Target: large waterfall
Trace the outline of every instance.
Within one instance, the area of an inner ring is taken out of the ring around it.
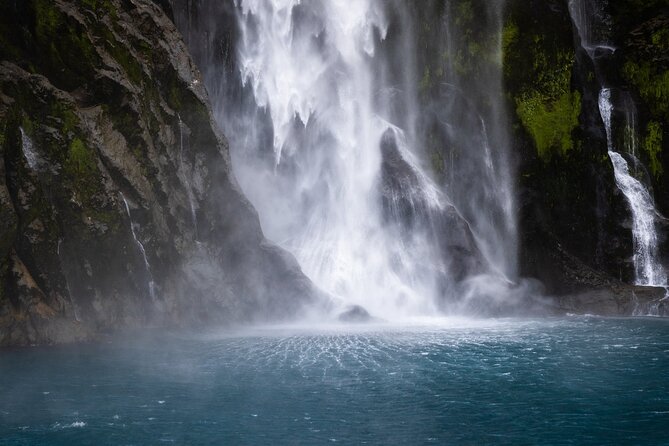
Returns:
[[[474,77],[464,74],[458,56],[468,43],[460,37],[461,18],[456,19],[456,1],[429,6],[440,13],[437,17],[416,18],[404,2],[324,0],[305,2],[297,0],[244,0],[190,4],[176,16],[205,76],[219,122],[229,139],[234,169],[241,186],[258,211],[266,236],[294,254],[305,272],[317,285],[344,304],[359,304],[384,317],[433,313],[437,308],[446,309],[474,288],[473,294],[484,294],[490,282],[507,286],[516,281],[516,230],[512,178],[501,83],[501,2],[486,2],[481,15],[485,25],[490,63]],[[429,20],[433,36],[441,35],[429,53],[442,54],[447,68],[436,75],[419,67],[421,47],[417,35],[424,20]]]

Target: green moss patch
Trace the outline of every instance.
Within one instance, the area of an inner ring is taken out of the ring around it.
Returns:
[[[647,130],[643,142],[643,147],[649,158],[650,169],[652,174],[655,178],[659,178],[663,173],[663,166],[660,157],[662,150],[663,136],[661,124],[652,121],[647,124]]]
[[[574,145],[572,138],[572,132],[577,125],[581,107],[581,98],[579,92],[565,92],[554,101],[545,101],[541,95],[536,93],[517,99],[517,113],[521,121],[534,140],[539,156],[543,159],[548,159],[553,153],[566,154]]]
[[[637,63],[629,61],[624,65],[623,72],[626,79],[636,87],[644,101],[648,104],[653,114],[662,115],[669,120],[669,70],[657,70],[657,66],[647,62]]]

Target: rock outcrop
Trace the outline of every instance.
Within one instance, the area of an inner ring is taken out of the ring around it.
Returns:
[[[446,198],[440,194],[436,186],[430,184],[428,179],[422,178],[418,172],[403,156],[398,146],[398,136],[393,129],[388,129],[383,134],[380,145],[382,158],[380,186],[382,207],[385,220],[389,223],[398,225],[401,229],[400,233],[410,238],[412,234],[418,231],[426,231],[429,240],[434,240],[436,253],[433,267],[436,271],[440,271],[442,294],[449,295],[447,288],[459,284],[468,277],[486,272],[487,265],[477,246],[470,228],[468,224],[451,203],[445,202]]]
[[[506,6],[503,42],[505,83],[512,112],[515,145],[519,153],[521,274],[541,279],[551,294],[583,297],[582,307],[593,313],[631,315],[637,301],[662,299],[664,289],[653,290],[625,285],[634,282],[633,248],[630,208],[615,183],[613,168],[607,152],[607,137],[597,102],[602,83],[616,91],[615,100],[630,102],[624,107],[635,111],[636,130],[620,124],[620,133],[613,136],[622,149],[624,139],[635,138],[636,155],[649,172],[638,171],[639,178],[653,191],[659,211],[665,215],[667,195],[665,168],[669,151],[666,124],[663,75],[666,71],[669,29],[665,1],[640,2],[631,0],[587,2],[588,32],[609,46],[586,50],[576,25],[570,16],[569,1],[521,1],[511,0]],[[658,228],[666,263],[666,225]]]
[[[28,0],[0,3],[0,247],[0,345],[24,345],[80,340],[108,330],[149,325],[238,322],[292,317],[319,294],[290,255],[265,241],[254,209],[240,192],[231,171],[227,142],[213,124],[206,91],[177,29],[161,8],[149,0]]]

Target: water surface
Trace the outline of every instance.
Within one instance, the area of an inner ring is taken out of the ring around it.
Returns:
[[[153,334],[145,338],[120,338],[103,344],[0,351],[0,444],[120,444],[333,444],[668,444],[669,411],[669,321],[657,319],[606,319],[585,317],[547,320],[435,321],[396,326],[382,325],[355,327],[273,327],[234,332],[211,332],[205,335]]]

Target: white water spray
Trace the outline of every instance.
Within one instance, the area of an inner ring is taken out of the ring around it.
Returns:
[[[658,246],[658,239],[656,227],[657,221],[657,214],[653,198],[645,185],[631,175],[628,163],[622,155],[615,151],[612,132],[612,117],[613,107],[611,101],[611,90],[605,88],[600,92],[599,105],[600,112],[605,125],[607,137],[608,151],[614,170],[616,184],[626,198],[631,210],[633,224],[632,228],[636,285],[667,286],[667,275],[659,259]]]
[[[265,235],[294,254],[308,277],[343,304],[360,304],[376,316],[394,320],[434,313],[438,309],[466,311],[461,304],[471,294],[469,277],[496,282],[501,295],[517,281],[515,205],[501,77],[501,46],[502,2],[492,2],[481,11],[480,25],[490,32],[484,70],[473,79],[463,79],[449,61],[469,46],[451,12],[458,5],[446,0],[447,8],[435,7],[438,17],[417,18],[407,3],[378,0],[219,0],[211,0],[177,7],[176,19],[203,71],[219,123],[229,139],[235,176],[258,212]],[[418,41],[425,20],[433,21],[434,54],[452,54],[442,59],[443,74],[428,98],[421,89],[424,48]],[[440,147],[430,145],[425,126],[440,127]],[[451,162],[440,169],[434,166],[432,150],[441,150]],[[461,153],[447,152],[455,146]]]
[[[22,149],[24,156],[29,166],[32,170],[37,171],[39,167],[39,157],[35,151],[33,143],[22,127],[19,128],[21,135]]]
[[[475,187],[482,200],[467,208],[471,221],[449,233],[438,226],[445,211],[453,221],[464,221],[451,200],[423,167],[416,144],[416,116],[405,117],[402,128],[391,122],[389,91],[405,96],[405,115],[417,113],[415,67],[399,67],[405,85],[386,84],[385,74],[378,75],[379,45],[386,37],[389,28],[388,3],[375,0],[317,0],[305,3],[298,0],[239,0],[236,4],[240,31],[238,61],[242,82],[252,93],[256,104],[270,116],[271,138],[262,138],[263,129],[249,118],[244,131],[230,132],[236,176],[258,211],[266,236],[294,253],[306,274],[323,289],[347,303],[362,304],[374,314],[388,318],[434,313],[436,304],[459,297],[444,295],[454,291],[443,285],[459,261],[456,251],[469,243],[462,234],[471,229],[488,264],[480,268],[497,275],[515,275],[515,226],[513,199],[508,180],[508,165],[499,163],[503,149],[489,144],[483,117],[474,130],[483,143],[469,148],[477,162],[471,172],[487,176]],[[395,152],[381,154],[382,135],[393,135]],[[403,22],[406,49],[417,51],[410,36],[412,24]],[[384,180],[384,168],[396,169],[392,191]],[[382,194],[395,212],[390,220],[380,201]],[[409,228],[398,223],[409,212],[415,224]],[[270,149],[273,161],[270,167],[258,153]],[[389,167],[387,157],[396,155],[393,166]],[[496,206],[494,211],[478,209],[489,205]],[[257,147],[267,140],[272,147]],[[452,258],[443,261],[448,249]],[[236,125],[223,123],[225,129]]]
[[[251,84],[257,104],[269,110],[274,130],[273,145],[276,172],[284,168],[299,170],[298,174],[289,178],[266,172],[267,177],[258,180],[251,171],[238,176],[259,211],[264,228],[270,238],[281,243],[295,253],[306,274],[327,291],[350,303],[362,303],[374,313],[393,316],[432,311],[431,292],[434,284],[422,282],[413,272],[419,260],[415,254],[430,256],[426,240],[416,240],[420,251],[408,252],[397,235],[392,235],[384,226],[376,198],[381,157],[378,147],[382,133],[390,126],[377,116],[373,103],[375,87],[370,64],[375,51],[374,32],[384,37],[386,26],[382,11],[373,1],[321,1],[303,5],[297,0],[266,1],[241,0],[241,30],[240,67],[244,81]],[[297,20],[297,8],[306,14],[313,14],[310,20]]]

